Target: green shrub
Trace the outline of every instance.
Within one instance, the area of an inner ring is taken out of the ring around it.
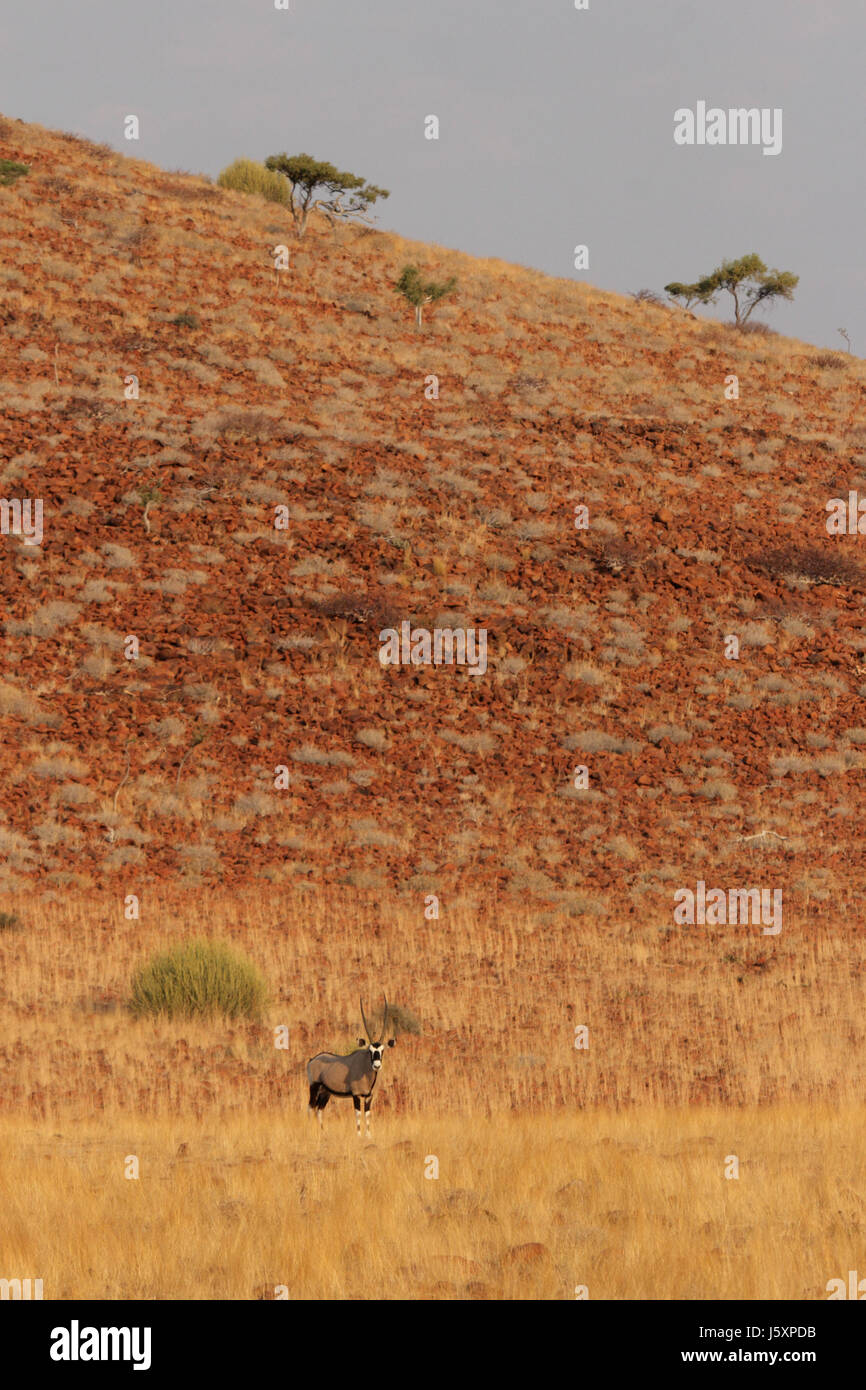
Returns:
[[[0,186],[8,186],[17,181],[17,179],[29,173],[29,166],[19,162],[5,159],[0,159]]]
[[[289,182],[282,174],[269,170],[262,164],[250,159],[237,159],[220,173],[217,182],[222,187],[247,194],[258,194],[270,201],[286,205],[290,203],[291,191]]]
[[[155,956],[139,970],[133,978],[130,1008],[135,1016],[166,1014],[170,1017],[178,1016],[191,1017],[260,1018],[267,994],[265,981],[255,966],[228,946],[219,942],[193,941]]]

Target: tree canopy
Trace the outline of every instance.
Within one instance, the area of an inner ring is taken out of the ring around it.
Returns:
[[[412,265],[406,265],[394,287],[396,291],[402,294],[415,309],[416,323],[421,327],[423,307],[427,304],[434,302],[453,292],[457,283],[456,276],[442,282],[426,281],[422,279],[419,267]]]
[[[665,286],[665,292],[673,298],[683,300],[687,308],[692,302],[713,303],[721,290],[728,291],[733,296],[736,326],[741,326],[746,323],[754,309],[759,305],[777,298],[792,300],[794,290],[800,277],[788,271],[769,270],[759,256],[751,252],[736,260],[725,261],[715,270],[692,284],[673,282]]]
[[[311,212],[319,207],[332,218],[344,219],[355,217],[365,222],[371,206],[380,198],[389,198],[389,191],[368,183],[362,178],[351,173],[339,170],[331,163],[317,160],[305,153],[294,156],[283,154],[269,156],[265,161],[265,168],[286,177],[291,189],[290,207],[298,237],[303,235]],[[319,197],[314,196],[320,189],[324,195]]]

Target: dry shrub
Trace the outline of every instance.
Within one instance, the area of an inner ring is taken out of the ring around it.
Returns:
[[[865,572],[860,564],[837,547],[832,550],[811,546],[801,546],[790,543],[746,558],[746,562],[750,567],[776,577],[791,575],[808,580],[814,584],[861,587]]]

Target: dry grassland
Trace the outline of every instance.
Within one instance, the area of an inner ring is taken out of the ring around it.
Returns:
[[[647,1106],[630,1111],[397,1117],[384,1106],[371,1143],[356,1140],[349,1106],[320,1141],[297,1107],[204,1120],[111,1115],[61,1127],[6,1118],[0,1125],[5,1267],[43,1278],[46,1298],[273,1298],[282,1286],[289,1298],[409,1298],[572,1299],[582,1285],[590,1299],[825,1299],[827,1281],[862,1265],[865,1209],[861,1183],[863,1108],[783,1104],[735,1112],[714,1106],[682,1111]],[[138,1181],[123,1177],[130,1154],[141,1163]],[[739,1157],[739,1179],[724,1176],[731,1154]]]
[[[263,897],[200,906],[143,898],[141,922],[125,921],[116,900],[17,906],[21,927],[2,932],[0,1147],[3,1276],[43,1278],[46,1298],[256,1298],[284,1286],[290,1298],[573,1298],[579,1285],[593,1298],[821,1298],[829,1280],[862,1263],[863,979],[842,934],[788,923],[778,939],[754,929],[621,929],[598,923],[443,910],[439,920],[347,896],[345,900]],[[273,995],[262,1023],[134,1021],[123,1006],[133,967],[157,947],[198,934],[230,940],[264,970]],[[373,1105],[373,1141],[357,1141],[351,1105],[332,1101],[321,1140],[305,1108],[304,1062],[315,1050],[353,1046],[358,992],[371,1002],[382,987],[422,1024],[388,1053]],[[573,1047],[577,1024],[589,1027],[589,1048]],[[277,1026],[288,1026],[289,1050],[273,1046]],[[141,1176],[125,1178],[131,1155]],[[735,1155],[740,1177],[725,1177]]]

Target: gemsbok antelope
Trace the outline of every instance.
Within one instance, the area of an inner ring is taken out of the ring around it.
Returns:
[[[307,1074],[310,1086],[309,1109],[316,1112],[321,1130],[323,1123],[322,1112],[331,1097],[352,1097],[355,1111],[357,1135],[361,1136],[361,1103],[363,1099],[366,1122],[366,1137],[371,1137],[370,1114],[372,1094],[382,1062],[384,1047],[383,1040],[387,1029],[389,1008],[386,998],[381,1033],[378,1041],[366,1043],[364,1038],[359,1038],[359,1048],[345,1056],[328,1053],[317,1054],[307,1063]],[[361,1001],[361,1018],[368,1036],[372,1037],[372,1031],[367,1022]],[[392,1036],[387,1045],[392,1048],[396,1041]]]

